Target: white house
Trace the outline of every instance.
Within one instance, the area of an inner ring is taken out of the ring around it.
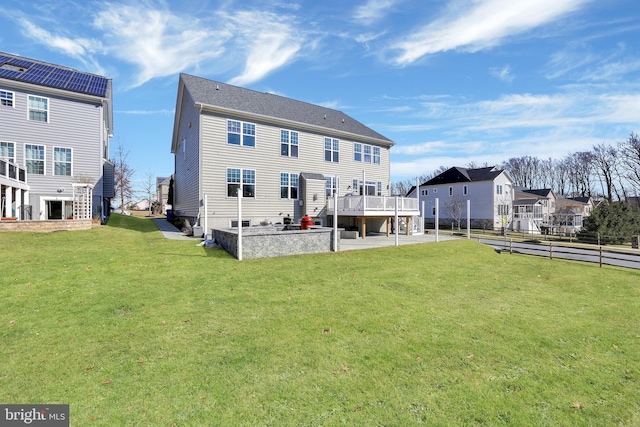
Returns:
[[[436,214],[438,214],[440,227],[456,227],[459,220],[464,227],[467,220],[467,200],[470,205],[471,228],[500,229],[504,227],[509,227],[512,217],[513,181],[507,172],[496,167],[472,168],[452,167],[419,186],[419,201],[425,220],[426,224],[435,224]],[[436,213],[436,199],[438,209]]]
[[[394,142],[342,112],[269,93],[260,92],[185,74],[180,74],[171,149],[175,164],[173,198],[174,215],[199,223],[204,229],[233,227],[238,225],[237,195],[242,194],[242,226],[250,226],[268,223],[299,222],[304,215],[309,215],[317,225],[331,225],[334,207],[333,194],[339,195],[338,224],[345,227],[358,227],[363,237],[367,230],[380,231],[387,225],[393,210],[388,194],[390,175],[390,150]],[[406,203],[399,214],[409,217],[418,214],[416,199],[410,208]]]
[[[0,52],[0,217],[22,220],[53,220],[84,219],[108,215],[110,200],[114,192],[113,165],[109,160],[109,140],[113,131],[111,79],[40,61]]]

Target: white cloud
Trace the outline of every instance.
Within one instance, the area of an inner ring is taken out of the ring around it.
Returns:
[[[399,0],[368,0],[367,2],[357,7],[354,12],[353,19],[365,25],[370,25],[384,18],[388,10],[390,10]]]
[[[554,21],[578,9],[589,0],[549,0],[527,1],[499,0],[482,0],[471,2],[456,2],[446,15],[400,41],[395,42],[391,48],[400,52],[393,60],[398,65],[410,64],[427,55],[456,49],[471,52],[487,49],[502,43],[506,37],[522,33]]]
[[[94,26],[105,33],[104,39],[109,52],[124,61],[139,66],[139,72],[130,87],[137,87],[154,78],[166,76],[181,72],[198,65],[202,62],[218,57],[224,52],[224,44],[232,35],[224,29],[210,29],[196,18],[190,17],[183,18],[167,10],[148,7],[143,6],[136,7],[117,4],[108,4],[104,10],[98,13],[94,21]]]
[[[510,83],[514,80],[515,76],[511,73],[511,69],[509,65],[508,65],[504,67],[500,69],[501,68],[494,68],[490,69],[490,74],[495,77],[506,82]]]
[[[235,40],[246,50],[248,45],[249,54],[246,56],[244,69],[242,73],[230,80],[230,84],[244,85],[257,81],[276,69],[285,65],[294,58],[301,48],[304,42],[304,36],[295,31],[296,26],[291,17],[283,17],[267,12],[248,12],[244,11],[229,17],[229,22],[234,24],[233,32],[237,34],[238,40]]]
[[[25,18],[19,20],[26,34],[26,36],[37,42],[45,45],[54,50],[59,51],[81,62],[87,70],[99,74],[104,74],[104,70],[93,57],[93,54],[103,49],[100,41],[92,39],[82,38],[73,38],[60,35],[56,35],[42,28]]]

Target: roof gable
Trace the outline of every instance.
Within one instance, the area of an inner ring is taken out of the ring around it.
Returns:
[[[375,140],[382,145],[393,146],[394,142],[342,112],[328,108],[292,99],[269,93],[260,92],[194,76],[186,74],[181,74],[180,79],[196,104],[203,107],[247,114],[257,117],[261,117],[306,125],[350,134]]]
[[[0,52],[0,78],[73,92],[102,97],[109,97],[111,89],[111,80],[105,77],[92,74],[61,66],[24,58],[14,55]]]
[[[463,182],[470,182],[493,181],[498,176],[503,173],[503,170],[493,167],[470,169],[458,167],[453,167],[443,172],[430,180],[421,185],[434,185],[451,184]]]

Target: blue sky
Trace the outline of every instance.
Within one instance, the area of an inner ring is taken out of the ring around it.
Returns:
[[[511,157],[530,156],[559,159],[570,153],[589,150],[598,143],[613,144],[640,130],[640,8],[638,0],[465,0],[325,0],[281,1],[275,0],[209,1],[203,0],[110,2],[63,0],[36,2],[4,0],[0,6],[0,50],[107,76],[113,79],[115,135],[111,146],[121,143],[130,150],[129,161],[141,181],[148,175],[169,176],[174,168],[170,148],[179,72],[183,72],[342,110],[396,142],[391,155],[392,180],[408,179],[447,166],[498,164]]]

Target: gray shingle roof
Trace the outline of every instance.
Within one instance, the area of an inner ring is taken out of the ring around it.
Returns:
[[[255,115],[304,124],[352,134],[378,140],[383,144],[394,146],[394,142],[342,112],[340,111],[292,99],[269,93],[260,92],[186,74],[181,74],[180,77],[186,89],[197,104],[248,113]]]

